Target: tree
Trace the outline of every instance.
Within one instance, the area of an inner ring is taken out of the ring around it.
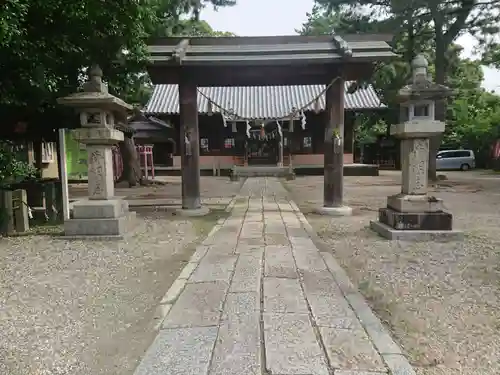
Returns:
[[[500,0],[411,0],[317,0],[316,3],[329,11],[342,12],[353,18],[362,16],[367,17],[373,21],[380,21],[390,25],[392,19],[395,24],[402,25],[399,29],[406,34],[409,45],[414,48],[406,50],[408,56],[421,51],[418,44],[411,41],[416,37],[415,32],[431,31],[434,50],[435,81],[439,84],[446,84],[447,71],[448,67],[446,55],[448,50],[462,33],[469,32],[484,40],[487,36],[498,32],[498,8]],[[436,137],[431,140],[430,152],[429,177],[432,181],[436,179],[435,157],[441,141],[441,137]],[[446,121],[446,103],[442,100],[436,107],[436,119]],[[421,24],[427,25],[424,29]]]
[[[170,30],[180,23],[190,22],[181,20],[185,14],[197,21],[201,9],[208,5],[219,6],[234,5],[235,0],[82,0],[78,1],[64,0],[5,0],[0,10],[0,114],[4,126],[11,126],[21,120],[29,124],[28,132],[35,131],[41,134],[52,134],[52,127],[68,126],[69,119],[73,120],[73,112],[56,105],[56,98],[78,91],[86,77],[85,70],[92,64],[99,64],[103,70],[110,92],[128,101],[142,105],[146,103],[151,87],[145,72],[147,58],[146,41],[148,37]]]
[[[140,81],[146,79],[140,73],[145,71],[147,38],[158,34],[159,30],[170,30],[180,23],[183,15],[192,14],[196,20],[201,9],[207,5],[220,6],[234,5],[235,0],[110,0],[106,1],[96,0],[67,1],[61,0],[6,0],[0,9],[0,91],[0,114],[3,120],[11,119],[12,124],[21,113],[25,119],[39,119],[48,110],[65,111],[56,105],[55,98],[77,91],[85,77],[84,70],[92,64],[99,64],[102,68],[112,93],[124,97],[127,92],[134,92],[141,99],[142,91]]]

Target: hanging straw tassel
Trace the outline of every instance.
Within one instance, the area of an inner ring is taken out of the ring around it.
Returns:
[[[209,116],[212,116],[213,114],[213,105],[211,101],[209,100],[207,100],[207,106],[206,111]]]
[[[319,97],[317,98],[316,99],[314,103],[314,111],[317,115],[320,111],[320,106]]]

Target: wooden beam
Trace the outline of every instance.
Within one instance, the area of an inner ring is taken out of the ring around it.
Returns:
[[[151,66],[147,68],[153,84],[179,84],[180,75],[186,73],[199,86],[207,87],[232,86],[257,86],[280,85],[310,85],[319,84],[323,85],[332,79],[332,73],[340,69],[339,64],[329,64],[325,65],[284,66],[234,67],[230,68],[218,67],[209,67],[205,68],[182,66],[167,66],[163,65]],[[351,63],[341,66],[345,80],[369,79],[373,70],[373,64],[363,63]]]
[[[180,123],[180,147],[182,175],[182,208],[192,210],[201,208],[200,187],[199,152],[199,138],[198,119],[197,96],[197,85],[186,75],[182,75],[179,85],[179,101]]]
[[[343,207],[343,174],[344,142],[344,80],[339,78],[327,89],[325,96],[326,100],[325,119],[324,162],[324,207]],[[334,137],[339,134],[341,140],[340,145],[335,143]]]

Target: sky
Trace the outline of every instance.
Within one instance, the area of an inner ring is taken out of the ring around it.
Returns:
[[[201,18],[208,22],[213,29],[219,31],[228,31],[240,36],[290,35],[296,34],[295,29],[299,28],[307,20],[306,13],[311,11],[314,0],[237,0],[237,5],[233,7],[219,9],[216,13],[210,6],[203,10]],[[484,67],[484,78],[483,87],[488,90],[494,90],[500,94],[500,70]],[[475,42],[473,37],[469,35],[464,35],[456,41],[464,47],[463,57],[472,57]]]

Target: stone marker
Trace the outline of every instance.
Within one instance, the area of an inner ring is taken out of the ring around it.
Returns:
[[[444,210],[442,199],[428,195],[429,138],[443,132],[445,128],[444,122],[435,120],[435,101],[443,99],[451,95],[451,90],[445,86],[436,84],[430,81],[427,74],[428,61],[420,54],[412,61],[413,75],[413,82],[400,90],[399,97],[401,104],[401,111],[402,123],[390,126],[391,135],[401,139],[402,188],[400,194],[389,196],[387,200],[387,207],[379,209],[379,220],[370,222],[371,228],[385,238],[392,239],[406,240],[461,239],[464,234],[460,231],[455,231],[452,227],[452,215]]]
[[[74,203],[73,210],[73,217],[64,223],[64,231],[66,236],[76,237],[121,238],[129,230],[135,216],[135,212],[129,212],[128,203],[120,198],[114,197],[114,188],[112,146],[125,139],[123,133],[115,128],[115,121],[126,121],[127,111],[133,110],[131,106],[120,99],[108,93],[108,88],[102,81],[102,70],[97,66],[93,66],[89,73],[90,79],[84,85],[84,91],[58,99],[58,103],[75,108],[79,112],[81,128],[77,129],[72,132],[74,139],[85,144],[88,154],[88,198]]]

